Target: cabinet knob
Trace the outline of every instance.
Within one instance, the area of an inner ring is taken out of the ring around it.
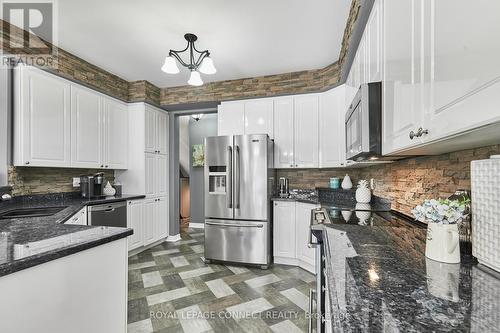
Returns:
[[[412,140],[418,135],[413,131],[414,130],[410,131],[409,136],[410,139]]]
[[[418,129],[417,136],[420,137],[425,134],[428,135],[426,134],[430,134],[429,133],[428,129],[424,129],[421,127]]]
[[[108,168],[108,165],[106,165],[105,168]]]
[[[294,166],[299,167],[299,165],[297,164]]]
[[[102,168],[105,166],[103,165],[99,166]]]
[[[26,161],[25,164],[28,165],[31,163],[28,161]]]

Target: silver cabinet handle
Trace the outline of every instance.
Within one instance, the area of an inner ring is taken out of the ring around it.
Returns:
[[[420,137],[425,134],[428,135],[426,134],[430,134],[429,133],[428,129],[425,129],[425,130],[421,127],[420,127],[417,132],[417,136]]]
[[[412,141],[416,136],[417,138],[417,134],[412,130],[409,134],[409,137]]]
[[[27,165],[29,165],[31,163],[28,161],[24,163]]]
[[[103,166],[105,165],[100,165],[101,168],[105,167]]]
[[[233,164],[232,157],[232,147],[228,145],[228,158],[227,162],[228,168],[228,172],[226,184],[227,184],[227,192],[228,208],[233,208],[232,187],[232,168]]]
[[[258,228],[263,228],[263,224],[259,224],[255,225],[253,224],[242,224],[224,223],[220,223],[206,222],[207,225],[217,226],[228,227],[239,227]]]
[[[240,208],[240,184],[241,176],[240,171],[241,173],[240,166],[240,151],[239,146],[235,146],[235,167],[237,180],[235,180],[235,187],[236,185],[235,192],[235,208],[238,209]]]

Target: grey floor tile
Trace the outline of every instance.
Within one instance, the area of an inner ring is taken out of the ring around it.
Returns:
[[[215,280],[207,281],[206,284],[213,294],[218,298],[224,297],[235,293],[230,287],[230,286],[221,279],[217,279]]]
[[[173,248],[173,249],[164,250],[160,250],[158,251],[152,252],[152,255],[153,257],[158,256],[168,255],[171,254],[178,253],[181,251],[177,248]]]
[[[280,292],[286,297],[292,302],[301,308],[305,311],[309,310],[308,309],[309,304],[309,300],[307,296],[306,296],[295,288],[291,288]]]
[[[157,264],[153,261],[146,261],[148,262],[143,262],[135,264],[133,264],[128,266],[128,270],[133,270],[145,268],[149,267],[153,267]]]
[[[267,275],[256,277],[245,281],[248,285],[254,288],[260,287],[274,282],[280,281],[281,279],[274,274],[267,274]]]
[[[142,279],[144,287],[146,288],[163,284],[163,281],[158,271],[152,271],[154,272],[143,273],[142,275]]]
[[[179,275],[182,279],[187,279],[206,274],[213,273],[213,269],[210,267],[202,267],[194,270],[187,271],[183,272],[180,272]]]
[[[151,295],[146,297],[147,301],[150,306],[156,304],[164,302],[170,301],[187,296],[191,294],[188,288],[187,287],[183,287],[183,288],[176,289],[156,294]]]
[[[182,280],[184,284],[188,287],[192,294],[208,291],[209,289],[206,283],[199,277],[193,277],[193,278]]]
[[[128,323],[136,322],[139,321],[144,320],[149,318],[149,308],[145,297],[141,298],[140,298],[128,301],[128,312],[127,319]]]
[[[185,332],[194,333],[201,333],[210,331],[212,328],[208,322],[204,317],[198,305],[192,305],[194,306],[187,307],[176,311],[181,325]]]
[[[197,244],[199,245],[194,245],[190,246],[193,251],[194,252],[198,254],[203,253],[204,253],[204,245],[201,245]]]
[[[169,258],[174,267],[181,267],[189,265],[189,263],[184,256],[179,256],[171,257]]]
[[[231,313],[236,317],[239,315],[245,315],[249,313],[257,313],[265,311],[269,309],[273,308],[272,304],[268,302],[265,298],[260,298],[240,304],[228,307],[227,311]]]
[[[153,328],[152,325],[150,318],[143,320],[131,323],[127,325],[127,333],[148,333],[153,332]]]
[[[275,333],[303,333],[303,331],[299,328],[292,322],[290,320],[287,320],[280,322],[270,326],[271,330]]]

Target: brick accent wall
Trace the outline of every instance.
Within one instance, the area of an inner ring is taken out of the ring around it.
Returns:
[[[80,169],[72,168],[50,168],[28,167],[14,167],[10,166],[8,172],[8,183],[12,188],[12,194],[15,196],[21,195],[42,194],[50,193],[71,192],[79,191],[79,188],[73,188],[72,183],[72,178],[87,174],[93,174],[99,172],[104,172],[105,178],[111,182],[114,182],[114,172],[110,170]]]
[[[200,87],[194,87],[189,85],[176,87],[162,88],[160,101],[161,105],[172,105],[188,103],[211,102],[215,102],[249,98],[263,97],[324,91],[338,84],[340,79],[340,69],[338,63],[336,62],[322,69],[303,71],[250,78],[207,83]]]
[[[409,215],[414,207],[425,199],[442,197],[443,198],[450,196],[456,189],[470,189],[470,162],[474,160],[487,159],[491,155],[500,154],[500,145],[495,145],[475,149],[465,150],[434,156],[417,157],[398,161],[393,163],[362,168],[338,169],[279,169],[277,176],[289,178],[289,188],[296,188],[311,189],[317,187],[328,187],[330,177],[338,177],[342,179],[347,172],[355,184],[362,179],[375,179],[375,187],[374,194],[391,200],[393,209]]]
[[[160,89],[148,81],[143,80],[141,81],[130,82],[129,86],[128,95],[128,102],[146,102],[150,103],[154,105],[160,105]]]

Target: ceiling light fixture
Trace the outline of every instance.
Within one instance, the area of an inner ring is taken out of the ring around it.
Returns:
[[[199,86],[204,85],[200,75],[200,72],[208,75],[215,74],[216,70],[213,61],[210,57],[210,54],[208,50],[200,51],[197,50],[194,44],[197,39],[196,35],[187,32],[184,36],[188,43],[185,49],[181,50],[170,50],[161,69],[166,73],[171,74],[176,74],[180,72],[176,62],[176,60],[183,66],[189,69],[191,72],[188,84],[195,86]],[[189,50],[189,62],[186,62],[182,59],[181,54]]]
[[[193,114],[192,117],[195,121],[199,121],[203,116],[203,114]]]

